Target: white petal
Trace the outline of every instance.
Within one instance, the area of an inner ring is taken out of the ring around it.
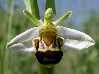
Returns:
[[[75,40],[67,39],[66,41],[65,39],[64,48],[65,49],[78,49],[79,50],[90,47],[91,46],[95,44],[89,41],[85,41]]]
[[[88,35],[82,32],[72,29],[61,26],[59,26],[57,27],[58,31],[58,35],[64,38],[65,39],[64,46],[65,50],[67,48],[77,49],[80,50],[84,48],[87,48],[95,44],[95,41]]]
[[[26,45],[22,43],[16,43],[18,44],[14,44],[8,48],[8,49],[16,51],[20,51],[29,52],[36,52],[36,49],[34,47],[27,45]]]
[[[31,28],[22,33],[18,35],[9,42],[7,43],[7,47],[8,47],[14,44],[19,43],[20,43],[31,40],[32,42],[32,38],[38,37],[39,35],[39,31],[38,27],[33,27],[35,28]]]

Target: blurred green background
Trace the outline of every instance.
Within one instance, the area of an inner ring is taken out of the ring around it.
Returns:
[[[79,52],[75,51],[69,51],[65,52],[63,58],[60,63],[55,66],[54,73],[52,74],[99,74],[99,4],[98,6],[99,1],[97,0],[59,0],[55,0],[55,3],[54,0],[38,0],[38,5],[40,18],[43,19],[43,15],[46,7],[52,7],[54,10],[56,14],[55,17],[55,19],[63,15],[66,10],[72,10],[73,14],[71,18],[63,23],[63,25],[67,27],[76,29],[84,32],[90,35],[96,41],[96,45],[91,47],[87,49],[85,49]],[[34,54],[30,53],[15,52],[10,50],[6,49],[6,44],[7,42],[18,34],[24,31],[33,26],[30,20],[29,20],[24,16],[22,12],[25,7],[24,0],[0,0],[0,74],[38,74],[38,68],[39,68],[37,60],[35,58]]]

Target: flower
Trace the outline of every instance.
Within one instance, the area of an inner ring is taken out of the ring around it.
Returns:
[[[31,28],[20,34],[15,37],[9,42],[7,43],[7,47],[10,49],[26,51],[31,52],[36,52],[36,48],[34,47],[33,47],[32,43],[32,39],[35,38],[39,37],[45,34],[45,31],[49,30],[54,31],[54,32],[50,34],[55,34],[53,33],[58,34],[55,36],[63,37],[64,39],[63,49],[66,50],[72,49],[75,50],[81,50],[85,48],[87,48],[95,44],[95,41],[88,35],[84,33],[74,29],[66,28],[68,27],[59,26],[60,23],[71,15],[71,11],[69,11],[64,15],[57,20],[55,21],[54,22],[52,18],[53,16],[52,9],[50,8],[48,8],[45,13],[44,20],[44,22],[42,23],[39,22],[39,24],[41,24],[40,26]]]

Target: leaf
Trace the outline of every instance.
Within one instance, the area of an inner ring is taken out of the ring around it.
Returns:
[[[32,14],[32,15],[38,19],[40,19],[39,12],[39,10],[37,0],[24,0],[26,8],[26,10]]]

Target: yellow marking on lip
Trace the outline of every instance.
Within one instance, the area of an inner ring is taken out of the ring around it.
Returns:
[[[57,48],[47,48],[43,49],[39,48],[38,51],[40,51],[45,52],[49,50],[52,51],[59,51],[59,49]]]

